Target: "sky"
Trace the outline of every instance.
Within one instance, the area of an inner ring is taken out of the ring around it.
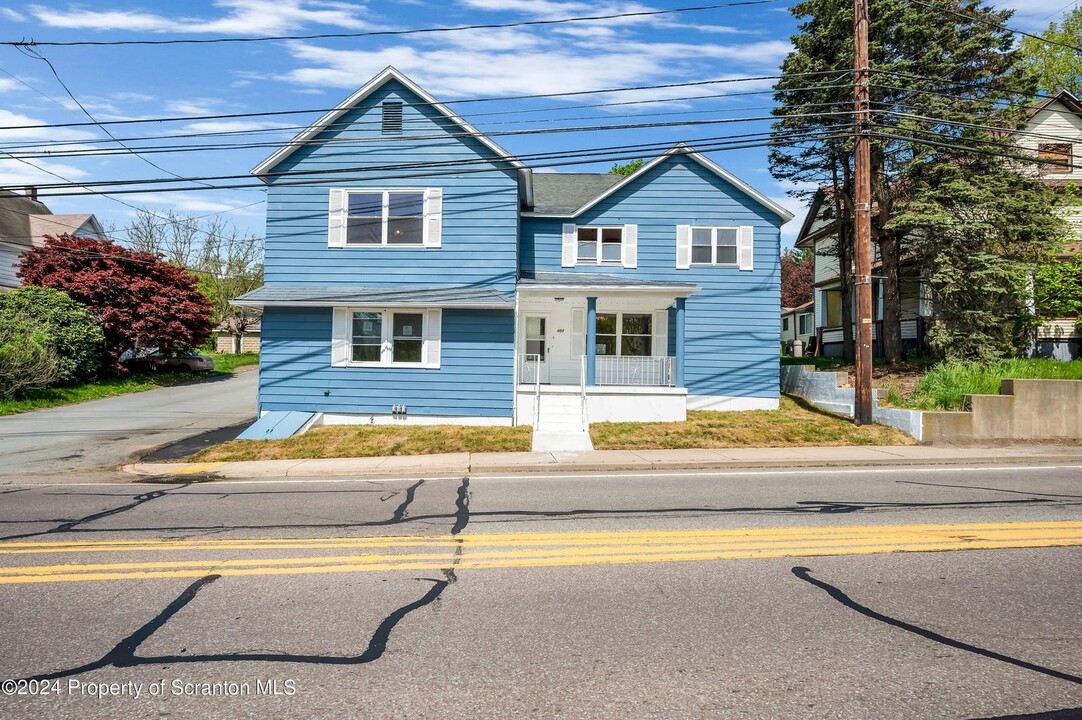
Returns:
[[[481,130],[505,133],[529,129],[732,118],[739,122],[615,130],[501,135],[495,140],[513,155],[569,151],[634,144],[709,146],[710,138],[769,130],[769,117],[771,79],[605,93],[598,90],[776,75],[796,27],[786,0],[763,4],[684,13],[561,24],[393,36],[204,45],[43,47],[36,50],[50,63],[11,46],[0,46],[0,127],[34,126],[0,130],[0,152],[120,150],[97,126],[50,128],[41,126],[89,121],[60,81],[96,121],[330,109],[387,66],[392,64]],[[372,1],[322,0],[108,0],[14,3],[0,0],[0,41],[153,40],[346,33],[543,20],[677,8],[712,3],[551,0]],[[0,187],[72,181],[83,182],[245,174],[321,112],[277,116],[107,126],[130,147],[241,142],[265,147],[71,157],[23,158],[38,167],[0,155]],[[245,233],[263,234],[265,192],[256,187],[234,190],[204,188],[197,191],[41,197],[54,213],[94,212],[121,242],[137,206],[158,213],[170,211],[226,220]],[[791,243],[804,216],[801,202],[786,195],[795,187],[770,177],[765,147],[707,153],[715,161],[797,215],[783,230],[783,245]],[[992,4],[1017,11],[1011,26],[1035,33],[1076,3],[1063,0],[995,0]],[[574,165],[531,164],[539,171],[606,172],[612,160]],[[242,131],[259,133],[186,140],[138,140],[153,135]],[[590,95],[475,102],[483,98],[590,91]]]

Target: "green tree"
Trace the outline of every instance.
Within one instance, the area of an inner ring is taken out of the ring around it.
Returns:
[[[1077,255],[1070,259],[1045,263],[1036,270],[1034,281],[1035,308],[1040,317],[1046,319],[1075,317],[1082,325],[1082,255]]]
[[[890,219],[913,188],[908,171],[940,156],[941,150],[928,142],[987,141],[987,135],[962,123],[1014,129],[1020,125],[1025,111],[1017,106],[1018,93],[1032,92],[1032,85],[1023,71],[1011,32],[995,27],[1008,21],[1011,13],[992,9],[984,0],[938,0],[934,10],[903,0],[878,0],[871,5],[869,54],[871,70],[872,192],[877,215],[872,234],[882,258],[884,301],[884,351],[890,361],[901,360],[900,313],[900,281],[901,260],[907,252]],[[827,187],[838,216],[840,265],[843,272],[849,267],[853,211],[852,96],[852,3],[848,0],[803,0],[790,8],[800,23],[798,33],[791,38],[795,47],[782,64],[783,76],[775,86],[775,144],[769,155],[773,176],[798,185],[791,194],[806,199],[816,188]],[[843,274],[843,314],[848,315],[848,277]]]
[[[1082,94],[1082,54],[1065,46],[1082,47],[1082,6],[1077,6],[1064,15],[1060,22],[1052,22],[1039,36],[1045,40],[1050,40],[1058,44],[1053,44],[1031,37],[1022,37],[1020,47],[1024,63],[1033,74],[1041,91],[1048,94],[1054,94],[1062,89],[1077,95]]]
[[[627,176],[632,174],[640,169],[645,163],[644,159],[635,159],[623,164],[616,163],[610,168],[609,173]]]
[[[101,368],[104,336],[101,328],[84,306],[73,300],[67,293],[47,287],[23,286],[0,296],[0,326],[26,324],[34,330],[23,332],[26,336],[42,343],[55,355],[56,374],[54,381],[63,384],[69,384],[95,377]]]
[[[998,157],[983,155],[968,158],[932,161],[912,172],[913,193],[893,220],[894,228],[910,238],[909,248],[925,272],[936,320],[929,332],[929,343],[937,353],[951,360],[986,360],[1021,355],[1027,350],[1038,320],[1034,310],[1034,276],[1050,263],[1055,253],[1062,247],[1067,225],[1051,208],[1056,202],[1054,192],[1036,179],[1017,172]]]

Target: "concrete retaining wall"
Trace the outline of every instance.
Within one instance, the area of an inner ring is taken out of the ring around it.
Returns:
[[[953,442],[977,440],[1047,440],[1082,439],[1082,380],[1037,380],[1007,379],[1002,381],[999,395],[970,395],[972,412],[924,412],[923,433],[926,440],[933,442]]]
[[[801,397],[816,406],[829,411],[852,417],[855,400],[855,390],[850,387],[839,387],[848,382],[847,372],[816,372],[814,366],[782,365],[781,370],[781,388],[783,392]],[[922,411],[879,407],[877,393],[873,389],[873,421],[898,429],[919,440],[923,439]]]

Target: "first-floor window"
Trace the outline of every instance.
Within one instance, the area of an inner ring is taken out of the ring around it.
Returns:
[[[596,354],[603,356],[632,356],[647,357],[652,355],[652,314],[615,313],[615,314],[596,314]]]
[[[332,365],[410,366],[439,367],[441,316],[440,310],[371,310],[356,310],[340,308],[334,310]]]
[[[420,363],[422,359],[423,337],[422,331],[424,315],[420,313],[393,313],[392,357],[394,363]]]
[[[811,333],[811,327],[812,314],[808,313],[800,315],[798,319],[799,335],[807,335]]]
[[[370,362],[377,363],[381,362],[382,342],[382,313],[374,312],[354,312],[352,318],[351,360],[355,362]]]

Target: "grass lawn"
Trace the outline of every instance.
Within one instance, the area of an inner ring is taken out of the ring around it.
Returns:
[[[280,440],[234,440],[205,450],[192,457],[194,461],[205,462],[390,456],[469,452],[527,451],[531,450],[532,428],[528,426],[506,427],[366,425],[358,426],[337,425],[315,428],[302,435]]]
[[[705,448],[814,446],[873,445],[915,445],[915,440],[902,432],[880,425],[857,427],[848,418],[819,410],[798,400],[783,396],[778,411],[719,412],[715,411],[689,411],[687,423],[592,423],[590,429],[594,448],[598,450],[637,449],[682,449]]]
[[[0,416],[15,414],[36,409],[66,405],[161,387],[171,386],[204,378],[209,376],[232,374],[237,367],[258,363],[259,356],[256,352],[237,355],[226,355],[214,353],[206,353],[215,360],[216,370],[206,373],[134,373],[122,378],[108,378],[73,386],[48,388],[26,393],[15,399],[0,400]]]
[[[956,410],[967,409],[966,394],[998,394],[1001,380],[1006,378],[1025,379],[1063,379],[1082,380],[1082,361],[1062,361],[1038,359],[1011,359],[984,364],[959,362],[942,363],[931,368],[917,381],[911,392],[890,392],[887,398],[890,405],[930,410]]]

